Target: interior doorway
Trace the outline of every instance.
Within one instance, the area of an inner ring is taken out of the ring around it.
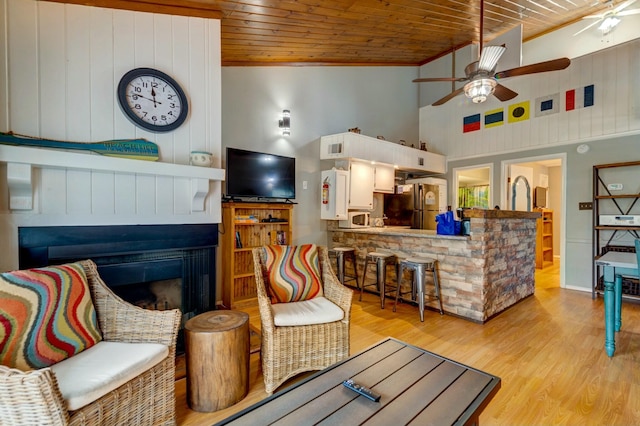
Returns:
[[[500,197],[500,204],[502,209],[531,211],[538,207],[548,209],[553,212],[553,245],[554,263],[560,263],[560,287],[565,288],[565,273],[564,262],[566,245],[564,231],[566,223],[566,153],[548,155],[502,161]],[[545,194],[542,198],[539,194]],[[525,180],[528,185],[524,185]]]

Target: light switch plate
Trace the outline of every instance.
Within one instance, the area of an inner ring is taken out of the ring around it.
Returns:
[[[593,203],[591,202],[579,202],[579,210],[592,210],[593,208]]]

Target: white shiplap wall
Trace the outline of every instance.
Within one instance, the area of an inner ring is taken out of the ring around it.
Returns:
[[[190,150],[205,150],[214,153],[214,167],[221,167],[221,97],[220,22],[215,20],[146,13],[28,0],[0,0],[0,31],[3,35],[0,46],[0,130],[53,139],[90,142],[112,139],[144,138],[159,144],[161,162],[188,164]],[[22,212],[9,211],[6,184],[6,167],[0,160],[0,228],[3,252],[9,253],[9,259],[0,261],[0,271],[17,266],[17,226],[58,225],[165,223],[220,223],[221,182],[211,182],[204,212],[192,212],[190,181],[186,178],[138,175],[133,170],[129,173],[44,169],[34,169],[34,210]],[[122,75],[130,69],[145,66],[159,69],[174,77],[184,88],[189,98],[189,116],[185,124],[173,132],[158,135],[135,127],[120,111],[116,96],[117,85]]]
[[[427,106],[420,109],[420,139],[427,142],[433,151],[446,155],[449,161],[458,159],[548,147],[640,132],[640,39],[573,59],[571,65],[565,70],[505,79],[499,82],[520,94],[513,101],[499,102],[493,97],[483,104],[474,104],[462,94],[442,106]],[[504,107],[505,123],[501,126],[485,129],[483,124],[479,131],[463,133],[463,118],[480,112],[482,124],[485,112]],[[595,106],[565,112],[565,91],[590,85],[595,84]],[[560,106],[559,113],[541,117],[535,117],[536,98],[559,93]],[[509,105],[526,101],[530,100],[530,119],[516,123],[509,123],[507,118]]]

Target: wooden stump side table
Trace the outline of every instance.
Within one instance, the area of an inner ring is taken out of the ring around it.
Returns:
[[[200,412],[212,412],[231,406],[245,397],[249,389],[249,358],[250,342],[248,314],[240,311],[224,310],[217,310],[203,313],[187,321],[185,325],[185,335],[187,378],[187,402],[192,410]]]

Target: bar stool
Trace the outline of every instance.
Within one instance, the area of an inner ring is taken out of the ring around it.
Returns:
[[[366,255],[361,287],[360,288],[360,302],[362,299],[362,294],[365,286],[376,285],[380,295],[381,305],[381,309],[384,309],[384,301],[387,290],[385,289],[386,281],[386,270],[387,266],[397,266],[397,258],[394,254],[381,252],[371,252]],[[366,274],[369,263],[376,266],[376,283],[365,284]]]
[[[357,261],[355,248],[349,247],[335,247],[329,250],[329,254],[335,256],[336,260],[336,268],[338,279],[345,286],[345,278],[347,278],[351,281],[355,281],[356,288],[358,288],[359,284],[357,272]],[[345,261],[348,260],[352,262],[353,270],[354,271],[353,275],[347,275],[345,271]]]
[[[400,291],[400,286],[404,269],[413,271],[412,290],[412,300],[417,300],[419,305],[420,319],[422,323],[424,320],[425,292],[426,272],[432,272],[436,298],[439,302],[439,306],[440,314],[443,315],[442,299],[440,293],[440,289],[437,275],[436,264],[436,260],[431,258],[417,257],[410,257],[399,262],[398,275],[398,284],[396,290],[395,304],[393,309],[395,313]]]

